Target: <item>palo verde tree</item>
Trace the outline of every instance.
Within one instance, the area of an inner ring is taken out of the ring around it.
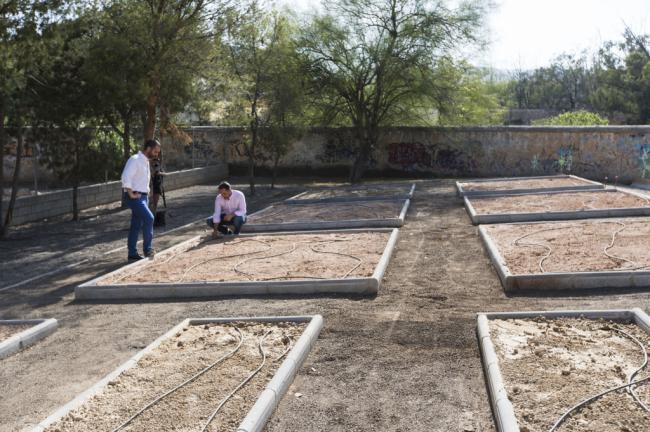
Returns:
[[[244,143],[248,166],[250,193],[255,194],[255,166],[261,142],[269,143],[270,152],[281,153],[287,146],[271,139],[262,141],[262,131],[273,124],[288,126],[290,116],[297,111],[298,97],[295,87],[295,51],[291,42],[291,25],[288,16],[270,9],[258,0],[254,0],[238,14],[232,14],[225,22],[225,31],[217,52],[224,67],[233,77],[229,82],[229,92],[233,103],[229,111],[247,127],[248,136]],[[291,85],[286,82],[294,80]],[[279,144],[273,148],[273,143]]]
[[[444,0],[338,0],[328,6],[328,12],[315,18],[311,24],[305,28],[299,42],[300,51],[304,56],[310,78],[310,96],[324,123],[352,126],[357,142],[352,149],[354,156],[349,181],[358,182],[367,168],[371,155],[379,140],[382,127],[408,122],[412,116],[422,112],[426,107],[439,105],[436,97],[447,92],[439,92],[434,71],[438,59],[449,54],[455,48],[464,44],[477,42],[485,7],[480,1],[461,2],[457,8],[450,8]]]

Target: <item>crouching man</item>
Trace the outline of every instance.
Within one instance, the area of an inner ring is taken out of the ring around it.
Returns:
[[[213,216],[207,219],[207,225],[213,228],[213,237],[218,238],[225,234],[239,234],[242,226],[246,221],[246,202],[244,194],[240,191],[232,189],[228,182],[224,181],[218,185],[218,194],[215,200],[215,208]]]

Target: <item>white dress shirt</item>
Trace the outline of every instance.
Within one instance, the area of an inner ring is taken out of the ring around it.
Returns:
[[[127,162],[122,173],[121,180],[123,189],[128,188],[135,192],[145,193],[149,194],[150,172],[150,163],[148,158],[140,151],[138,153],[130,157]]]
[[[213,217],[213,222],[217,224],[221,221],[221,214],[234,214],[237,216],[245,216],[247,211],[245,196],[241,191],[231,189],[232,194],[229,199],[224,199],[221,194],[218,194],[215,200],[215,211]]]

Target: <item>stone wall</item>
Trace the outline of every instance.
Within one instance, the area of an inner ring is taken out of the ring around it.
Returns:
[[[39,195],[17,198],[12,224],[16,225],[28,222],[38,221],[43,219],[72,213],[72,189],[68,189]],[[211,166],[180,171],[170,172],[165,176],[164,182],[165,190],[172,190],[209,182],[217,182],[228,175],[227,164],[220,163]],[[122,190],[120,181],[111,182],[80,187],[78,197],[79,209],[85,209],[122,200],[121,199]],[[6,212],[6,202],[2,207]]]
[[[650,126],[600,126],[594,127],[501,126],[495,127],[411,128],[387,128],[369,166],[373,174],[454,177],[517,176],[571,173],[598,180],[618,178],[621,182],[630,182],[635,179],[650,177]],[[285,173],[344,173],[354,156],[348,144],[354,140],[350,130],[343,128],[314,128],[292,146],[292,150],[280,160],[280,166]],[[217,154],[237,172],[243,172],[246,159],[242,138],[244,130],[237,128],[204,128],[195,129],[195,134],[200,135],[202,147],[211,148],[212,154]],[[262,152],[257,162],[262,167],[270,165],[270,157]]]

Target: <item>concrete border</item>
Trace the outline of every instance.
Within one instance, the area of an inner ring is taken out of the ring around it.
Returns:
[[[574,317],[582,317],[590,319],[604,318],[614,320],[621,320],[634,323],[650,334],[650,317],[639,308],[628,310],[584,310],[548,311],[477,313],[477,336],[490,399],[498,432],[516,432],[520,431],[514,408],[509,399],[499,365],[498,356],[490,336],[489,320],[496,319],[535,318],[541,316],[549,318]]]
[[[34,344],[38,341],[53,333],[58,328],[58,320],[51,318],[47,319],[36,319],[14,320],[0,320],[0,325],[33,325],[33,326],[0,342],[0,359],[5,358],[25,348]]]
[[[540,192],[574,191],[595,190],[606,188],[604,184],[573,175],[556,175],[554,176],[513,177],[477,179],[464,180],[455,182],[458,196],[463,197],[467,196],[472,197],[481,197],[520,194],[528,194]],[[500,181],[504,181],[542,179],[559,179],[561,178],[571,178],[587,183],[582,186],[561,186],[549,188],[534,188],[524,189],[498,190],[467,191],[463,188],[462,184],[470,182],[479,183]]]
[[[488,233],[485,226],[479,226],[479,234],[482,241],[501,281],[504,290],[509,293],[513,293],[530,290],[536,291],[557,292],[564,290],[582,290],[612,288],[645,288],[650,289],[650,271],[597,271],[575,272],[560,272],[536,274],[525,274],[515,275],[509,269],[506,262]],[[531,224],[546,223],[544,222],[534,222]]]
[[[597,218],[642,216],[650,216],[650,207],[594,209],[567,211],[558,211],[515,213],[485,214],[478,214],[471,202],[472,198],[491,199],[496,199],[511,196],[520,196],[523,194],[504,194],[504,195],[485,197],[471,197],[467,196],[463,197],[465,206],[473,225],[484,224],[507,223],[520,222],[566,220]],[[524,196],[530,196],[533,200],[535,195],[566,195],[570,198],[570,194],[578,192],[603,193],[610,193],[617,192],[638,197],[650,202],[648,198],[641,193],[615,188],[606,188],[604,189],[572,191],[535,192]]]
[[[293,197],[288,198],[283,202],[286,204],[310,204],[317,203],[340,202],[374,201],[396,200],[405,199],[412,199],[416,187],[416,183],[412,183],[409,192],[404,194],[396,193],[389,195],[362,197],[356,196],[340,197],[324,198],[320,199],[316,198],[302,198],[300,197],[308,194],[314,191],[306,191]],[[372,186],[374,184],[368,184],[368,186]]]
[[[375,228],[402,227],[410,204],[410,200],[405,198],[404,203],[398,216],[394,218],[380,219],[362,219],[348,220],[326,221],[311,221],[261,224],[247,223],[242,227],[242,232],[247,233],[259,233],[279,231],[289,231],[298,230],[302,231],[323,230],[351,229],[356,228]],[[355,201],[353,202],[341,202],[333,204],[360,204],[367,201]],[[296,203],[291,206],[306,205],[312,205],[317,203]],[[259,212],[252,214],[254,215],[268,209],[273,208],[273,204]],[[397,200],[383,200],[386,201],[402,201],[402,199]],[[380,200],[370,201],[377,202]]]
[[[141,358],[153,351],[163,342],[177,333],[187,325],[198,325],[212,323],[251,322],[305,322],[309,323],[293,347],[279,367],[271,380],[260,394],[255,403],[238,428],[236,432],[260,432],[288,389],[299,369],[315,344],[323,325],[323,318],[319,315],[312,316],[291,316],[224,318],[210,318],[186,319],[161,336],[105,377],[69,402],[58,409],[32,429],[32,432],[42,432],[46,429],[102,391],[109,383],[125,371],[135,366]]]
[[[265,281],[237,281],[178,283],[153,283],[98,285],[102,280],[125,271],[130,271],[150,264],[148,259],[138,261],[75,287],[75,299],[80,300],[132,300],[194,298],[225,296],[241,296],[291,294],[295,295],[331,293],[350,294],[376,294],[380,288],[383,275],[387,267],[399,234],[399,229],[383,229],[366,229],[282,232],[263,234],[267,236],[310,234],[381,232],[390,233],[388,241],[371,277],[339,279],[308,279]],[[166,254],[188,249],[204,240],[205,236],[197,236],[158,253],[160,259]],[[239,237],[251,237],[259,234],[243,234]]]

